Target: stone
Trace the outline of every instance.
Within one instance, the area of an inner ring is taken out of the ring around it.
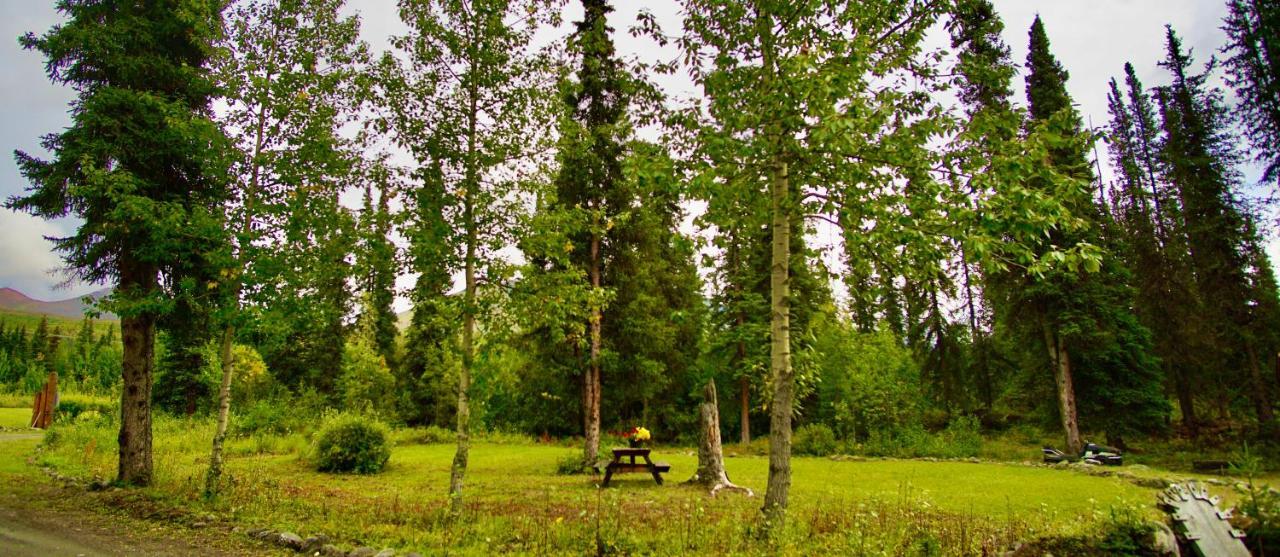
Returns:
[[[389,548],[385,548],[376,554],[375,553],[374,557],[395,557],[396,554],[394,550]]]
[[[284,532],[277,535],[278,544],[297,550],[303,549],[304,545],[303,539],[295,533],[291,532]]]
[[[324,544],[314,554],[324,557],[347,557],[348,553],[345,551],[331,544]]]
[[[377,552],[373,549],[368,547],[359,547],[354,549],[347,553],[347,557],[374,557]]]
[[[329,540],[327,536],[320,535],[308,537],[303,541],[302,551],[308,553],[313,553],[322,546],[327,544]]]
[[[1180,555],[1177,537],[1167,524],[1160,522],[1155,524],[1154,540],[1152,549],[1155,551],[1157,555],[1178,557]]]

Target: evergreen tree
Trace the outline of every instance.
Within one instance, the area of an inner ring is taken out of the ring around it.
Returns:
[[[1110,254],[1103,257],[1095,274],[1067,268],[1036,275],[993,277],[993,291],[1002,298],[998,308],[1009,329],[1020,334],[1028,346],[1037,339],[1042,343],[1055,379],[1059,416],[1071,454],[1079,453],[1083,445],[1079,432],[1081,416],[1094,418],[1094,423],[1114,435],[1159,426],[1168,412],[1160,388],[1159,371],[1151,355],[1149,335],[1129,310],[1132,298],[1126,269]],[[1049,147],[1045,165],[1057,172],[1091,182],[1093,178],[1086,152],[1090,142],[1064,86],[1068,75],[1051,53],[1043,23],[1038,17],[1031,26],[1027,77],[1028,127],[1054,128],[1062,139]],[[1038,247],[1046,256],[1064,245],[1086,244],[1111,247],[1103,232],[1110,227],[1109,216],[1094,205],[1092,196],[1082,191],[1061,200],[1086,225],[1074,231],[1052,230]],[[1029,186],[1042,189],[1046,185],[1034,179]],[[1031,361],[1045,361],[1031,353]]]
[[[1222,51],[1230,56],[1226,62],[1228,72],[1227,81],[1234,89],[1239,100],[1234,112],[1244,127],[1257,161],[1265,166],[1264,180],[1280,182],[1280,5],[1268,0],[1228,0],[1228,13],[1223,29],[1228,35],[1228,43]]]
[[[395,298],[395,281],[397,274],[396,247],[390,238],[393,216],[390,211],[390,203],[394,190],[391,183],[393,170],[383,161],[375,161],[367,173],[373,183],[366,185],[364,210],[362,214],[363,237],[361,254],[363,305],[359,324],[380,356],[381,355],[389,369],[396,369],[398,359],[396,341],[399,332],[396,315],[392,306]],[[376,208],[373,200],[373,185],[377,185],[377,199]]]
[[[72,126],[44,140],[53,157],[42,161],[19,151],[18,166],[33,185],[28,195],[11,198],[6,205],[49,219],[73,215],[84,221],[75,234],[55,242],[74,278],[91,283],[115,282],[117,286],[106,306],[121,317],[124,346],[119,482],[146,486],[152,480],[150,399],[156,321],[166,304],[159,280],[162,273],[170,277],[202,239],[219,236],[221,228],[216,209],[227,193],[221,173],[223,136],[209,118],[209,100],[215,89],[206,69],[212,44],[221,31],[220,0],[178,0],[150,3],[65,0],[57,7],[70,19],[41,36],[28,34],[21,39],[23,46],[46,55],[48,76],[55,82],[76,87],[78,98],[72,105]]]
[[[1123,236],[1121,253],[1134,276],[1135,312],[1143,324],[1152,332],[1154,349],[1178,402],[1184,429],[1194,433],[1196,426],[1195,393],[1204,380],[1204,356],[1209,348],[1199,330],[1201,326],[1201,303],[1187,259],[1186,238],[1181,232],[1177,194],[1161,177],[1159,126],[1151,100],[1130,64],[1125,63],[1126,92],[1112,79],[1109,95],[1109,107],[1112,117],[1109,136],[1109,147],[1114,167],[1120,171],[1114,194],[1115,216]]]
[[[1219,92],[1208,85],[1212,64],[1201,74],[1191,74],[1192,59],[1170,26],[1167,31],[1167,53],[1161,65],[1173,75],[1172,84],[1159,90],[1158,98],[1165,137],[1163,160],[1168,180],[1176,186],[1181,204],[1181,215],[1196,287],[1204,304],[1205,333],[1210,340],[1211,361],[1226,373],[1226,381],[1217,378],[1206,385],[1212,389],[1220,413],[1225,413],[1235,390],[1242,389],[1253,405],[1260,424],[1270,422],[1273,415],[1258,356],[1263,347],[1258,332],[1251,325],[1258,322],[1246,270],[1250,263],[1248,245],[1252,239],[1244,210],[1236,192],[1240,180],[1235,165],[1239,158],[1234,149],[1227,112]]]

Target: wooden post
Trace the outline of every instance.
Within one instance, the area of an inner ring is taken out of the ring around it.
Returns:
[[[52,425],[55,411],[58,400],[57,387],[58,378],[56,372],[51,372],[42,388],[35,396],[30,427],[41,429],[46,429]]]

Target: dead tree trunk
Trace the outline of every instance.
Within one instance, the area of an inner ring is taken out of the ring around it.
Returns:
[[[1046,323],[1043,327],[1044,335],[1054,372],[1057,389],[1060,416],[1067,443],[1068,454],[1079,455],[1083,449],[1078,427],[1077,408],[1069,355],[1064,340]]]
[[[709,380],[704,391],[704,402],[699,405],[700,417],[698,467],[694,475],[687,483],[699,484],[710,488],[710,494],[714,496],[723,489],[743,491],[749,496],[753,495],[752,490],[734,484],[730,481],[724,468],[716,390],[714,380]]]

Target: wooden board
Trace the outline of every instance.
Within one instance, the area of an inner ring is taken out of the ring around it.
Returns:
[[[1197,555],[1204,557],[1250,557],[1249,552],[1243,541],[1243,533],[1232,528],[1229,522],[1230,514],[1218,509],[1219,498],[1211,496],[1203,486],[1196,482],[1189,482],[1185,485],[1173,484],[1158,496],[1159,505],[1171,514],[1177,533]]]

